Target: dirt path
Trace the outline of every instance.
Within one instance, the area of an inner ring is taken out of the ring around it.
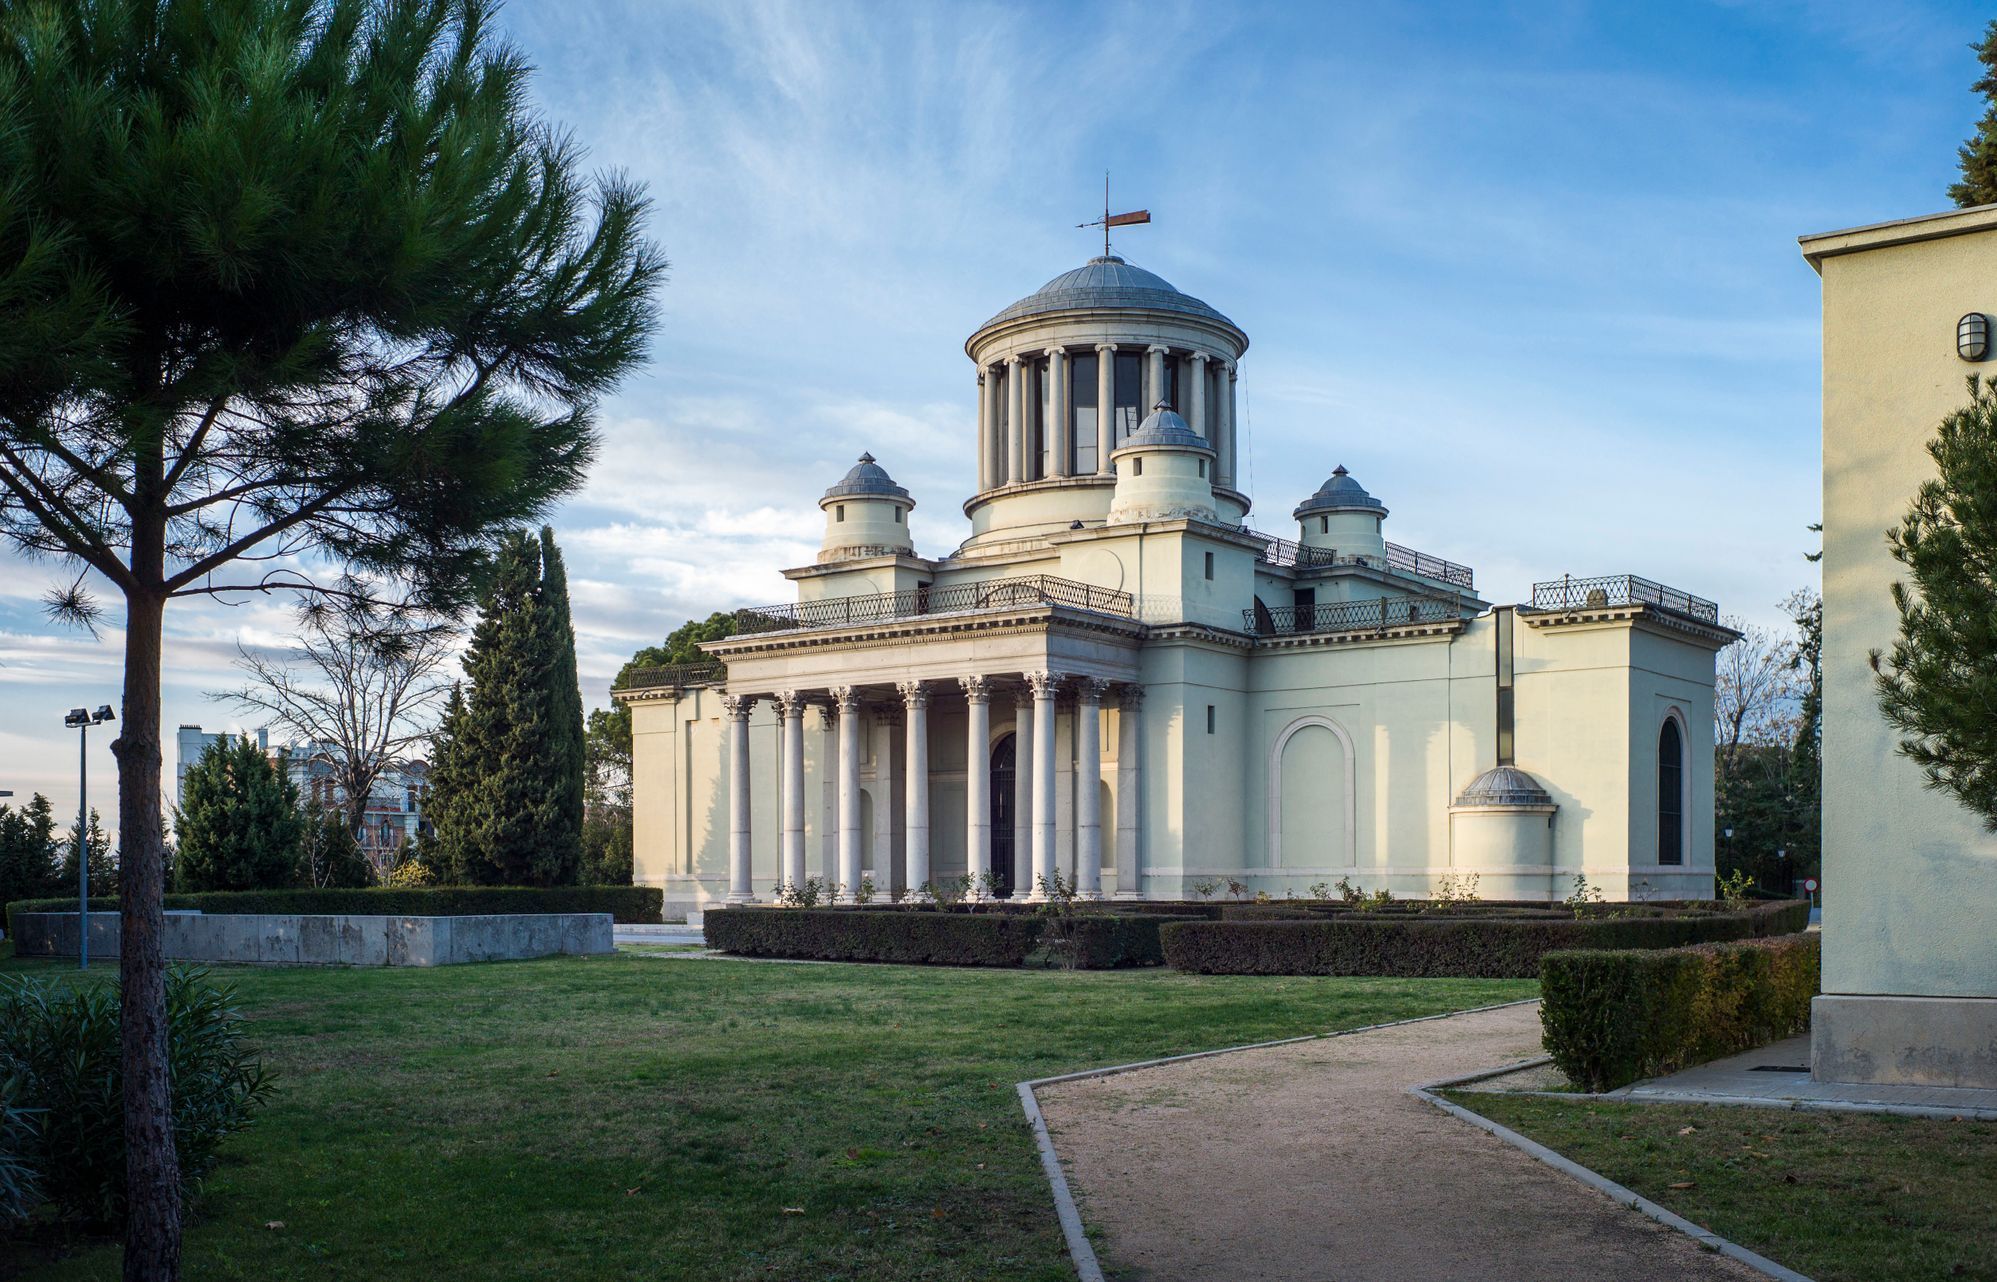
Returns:
[[[1111,1278],[1160,1282],[1356,1279],[1631,1282],[1760,1279],[1760,1274],[1712,1252],[1407,1094],[1407,1086],[1500,1065],[1540,1053],[1537,1006],[1516,1006],[1346,1036],[1215,1057],[1043,1088],[1038,1098],[1088,1226],[1103,1233],[1101,1260]]]

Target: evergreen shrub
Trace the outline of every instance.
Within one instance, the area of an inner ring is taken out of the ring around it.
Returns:
[[[704,938],[710,947],[747,956],[827,960],[1005,967],[1020,967],[1046,924],[1045,918],[1009,913],[945,913],[914,910],[776,909],[732,908],[704,914]]]
[[[1556,1065],[1574,1083],[1592,1091],[1603,1091],[1750,1049],[1805,1031],[1820,978],[1820,935],[1807,933],[1655,951],[1558,950],[1541,959],[1543,1040]]]
[[[173,894],[164,897],[167,909],[192,909],[215,914],[323,914],[434,916],[546,913],[610,913],[620,923],[656,923],[663,917],[663,891],[657,887],[603,886],[523,887],[444,886],[409,888],[388,887],[307,889]],[[75,911],[74,897],[17,901],[7,905],[10,934],[12,917],[17,913]],[[118,899],[92,900],[92,911],[117,912]]]
[[[1655,949],[1797,931],[1807,926],[1808,904],[1799,902],[1757,906],[1732,914],[1696,905],[1684,910],[1639,904],[1620,914],[1615,908],[1578,917],[1566,909],[1521,911],[1408,913],[1316,911],[1297,919],[1241,920],[1234,915],[1247,909],[1268,913],[1265,906],[1229,906],[1218,921],[1179,920],[1162,928],[1164,961],[1173,968],[1194,973],[1432,977],[1529,978],[1538,976],[1541,958],[1550,951],[1584,948]]]
[[[125,1210],[125,1144],[121,1094],[119,987],[112,985],[72,988],[65,984],[0,979],[0,1081],[7,1084],[14,1105],[31,1111],[35,1126],[24,1139],[23,1155],[44,1197],[64,1221],[99,1230],[119,1226]],[[243,1040],[243,1024],[230,991],[210,984],[202,971],[176,967],[168,972],[166,989],[167,1055],[172,1091],[172,1122],[181,1180],[188,1192],[212,1169],[222,1141],[246,1127],[270,1091],[270,1081],[255,1050]]]

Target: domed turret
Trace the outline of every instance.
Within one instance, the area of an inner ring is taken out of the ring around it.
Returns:
[[[913,554],[907,518],[915,504],[908,491],[897,484],[869,453],[863,453],[854,467],[819,500],[828,520],[818,560],[824,562],[868,555]]]
[[[1552,796],[1532,775],[1507,762],[1484,771],[1462,790],[1451,806],[1451,866],[1459,872],[1490,879],[1488,891],[1504,897],[1532,884],[1553,861],[1551,820],[1558,807]]]
[[[1384,559],[1385,551],[1382,524],[1389,510],[1340,465],[1318,491],[1297,507],[1293,514],[1300,526],[1300,540],[1305,546],[1333,550],[1340,554]]]
[[[1212,474],[1216,451],[1162,400],[1112,455],[1117,480],[1108,517],[1110,523],[1187,518],[1217,521]]]

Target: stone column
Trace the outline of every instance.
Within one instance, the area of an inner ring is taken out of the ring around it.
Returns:
[[[1216,435],[1208,421],[1206,392],[1209,355],[1201,352],[1194,352],[1189,366],[1190,382],[1189,394],[1187,398],[1189,426],[1211,446],[1215,444]]]
[[[980,493],[989,488],[991,452],[989,412],[990,403],[986,376],[981,368],[977,376],[978,402],[977,440],[978,446],[977,486]]]
[[[1021,688],[1015,694],[1015,794],[1014,817],[1014,898],[1026,898],[1033,889],[1033,872],[1031,855],[1033,839],[1033,789],[1034,705],[1031,689]]]
[[[777,696],[776,704],[780,719],[781,760],[782,838],[781,881],[794,890],[801,888],[805,879],[805,818],[803,728],[804,699],[797,691],[784,691]]]
[[[821,754],[822,770],[821,786],[823,794],[820,834],[822,882],[829,885],[838,880],[838,837],[839,827],[837,757],[837,716],[834,706],[826,704],[819,707],[822,736]]]
[[[875,784],[873,792],[873,846],[870,867],[863,868],[863,874],[872,873],[876,902],[890,902],[897,887],[905,888],[898,871],[897,850],[897,822],[901,817],[901,782],[894,769],[894,756],[903,721],[900,704],[876,707],[872,756],[875,766]]]
[[[1126,683],[1118,691],[1119,729],[1116,814],[1116,866],[1119,882],[1116,898],[1139,899],[1144,897],[1140,839],[1140,823],[1142,811],[1141,779],[1142,727],[1141,712],[1144,690],[1142,686]]]
[[[1044,886],[1052,883],[1057,873],[1055,805],[1056,773],[1056,702],[1061,676],[1055,672],[1039,671],[1026,674],[1032,692],[1033,706],[1033,825],[1032,858],[1034,879],[1032,899],[1045,899]]]
[[[1086,899],[1101,899],[1102,841],[1100,794],[1101,772],[1100,728],[1101,695],[1109,683],[1088,677],[1078,683],[1075,729],[1076,737],[1076,878],[1078,895]]]
[[[1065,477],[1072,473],[1073,418],[1069,405],[1069,367],[1065,349],[1048,348],[1050,389],[1049,404],[1054,421],[1051,445],[1051,475]]]
[[[967,699],[966,780],[966,871],[974,879],[990,870],[991,836],[990,820],[989,689],[986,679],[980,675],[958,678]]]
[[[1008,460],[1006,483],[1019,483],[1029,474],[1025,467],[1025,403],[1021,360],[1016,356],[1006,358],[1005,367],[1005,380],[1009,420],[1006,429],[1006,445]]]
[[[1147,348],[1146,379],[1146,393],[1139,408],[1140,422],[1165,395],[1164,364],[1170,349],[1163,345],[1152,345]]]
[[[849,900],[860,884],[862,871],[862,850],[860,824],[860,699],[855,687],[839,687],[831,691],[837,706],[838,730],[838,842],[840,899]]]
[[[1220,470],[1229,488],[1240,490],[1235,390],[1238,379],[1238,364],[1231,361],[1226,363],[1223,382],[1220,391],[1220,410],[1223,421]]]
[[[1114,437],[1113,417],[1114,413],[1114,356],[1117,349],[1115,344],[1098,344],[1096,348],[1098,363],[1097,471],[1099,475],[1110,475],[1114,470],[1110,460]]]
[[[748,729],[749,718],[754,704],[754,695],[722,695],[722,705],[729,722],[730,774],[730,887],[726,898],[729,903],[753,903],[750,778],[751,762]]]
[[[930,866],[928,729],[927,714],[929,694],[920,681],[901,683],[898,687],[904,701],[907,728],[906,739],[905,827],[907,887],[911,893],[927,896],[931,877]]]

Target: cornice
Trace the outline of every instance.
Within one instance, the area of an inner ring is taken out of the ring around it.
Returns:
[[[1017,610],[924,616],[857,625],[738,636],[702,645],[709,654],[730,658],[794,651],[835,648],[865,648],[968,633],[1081,633],[1117,637],[1141,644],[1147,628],[1137,620],[1059,606],[1040,605]]]
[[[1690,636],[1704,642],[1715,650],[1722,649],[1740,637],[1739,633],[1722,625],[1706,623],[1686,615],[1647,604],[1628,605],[1551,611],[1519,610],[1518,617],[1534,629],[1549,630],[1572,628],[1625,626],[1678,637]]]
[[[1401,624],[1382,629],[1269,636],[1254,638],[1255,650],[1262,651],[1313,649],[1390,642],[1416,641],[1436,637],[1452,637],[1465,631],[1469,621],[1462,618],[1412,624]]]

